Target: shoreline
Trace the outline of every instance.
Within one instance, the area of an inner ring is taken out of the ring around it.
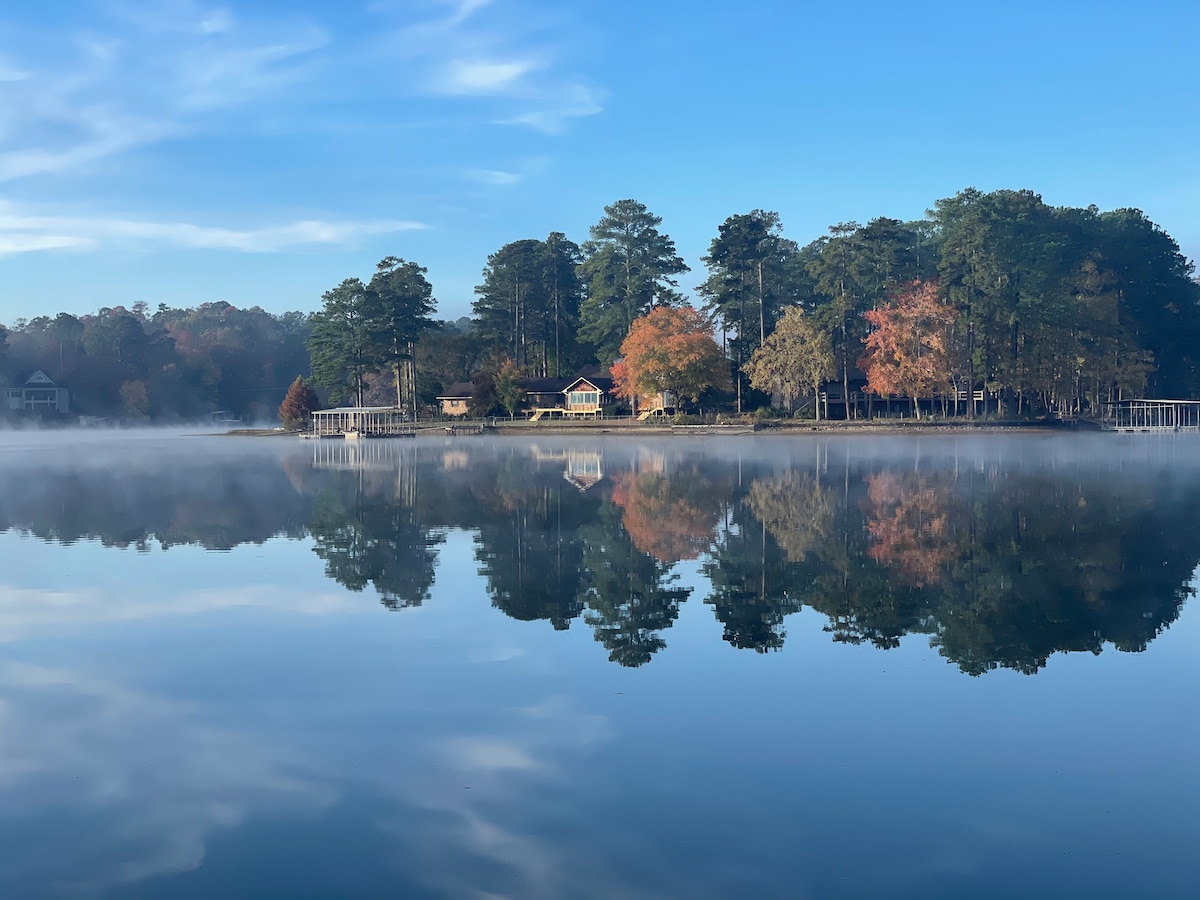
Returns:
[[[962,434],[1023,433],[1054,434],[1101,433],[1097,425],[1019,421],[932,422],[860,421],[845,422],[761,423],[674,426],[666,424],[647,425],[643,423],[619,424],[602,420],[588,422],[554,423],[534,423],[519,420],[486,426],[486,433],[501,436],[576,436],[635,437],[642,436],[711,437],[835,435]],[[236,429],[223,434],[232,437],[280,437],[303,438],[302,433],[277,431],[272,429]],[[445,430],[454,423],[431,423],[424,427],[418,424],[415,437],[449,437]],[[383,436],[374,439],[389,439]]]

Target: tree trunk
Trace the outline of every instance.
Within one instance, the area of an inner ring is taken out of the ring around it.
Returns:
[[[760,311],[759,320],[760,318],[760,349],[765,342],[765,306],[762,265],[762,260],[759,260],[757,265],[758,275],[758,296]]]
[[[975,416],[974,387],[975,383],[974,358],[974,332],[972,323],[968,323],[967,330],[967,370],[968,418],[973,420]]]

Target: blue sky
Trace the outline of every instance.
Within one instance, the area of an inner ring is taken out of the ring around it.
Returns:
[[[195,0],[42,0],[8,5],[0,14],[0,321],[142,301],[186,306],[217,299],[276,311],[319,308],[321,292],[393,254],[427,265],[443,317],[466,314],[487,255],[506,242],[559,230],[581,242],[607,202],[634,196],[659,215],[693,270],[680,281],[688,291],[703,279],[699,258],[725,217],[760,207],[780,211],[787,235],[804,244],[836,222],[885,215],[908,219],[962,188],[1033,188],[1052,204],[1138,207],[1175,236],[1188,256],[1200,255],[1200,171],[1197,166],[1200,5],[1194,2],[823,3],[488,0],[262,0],[222,4]]]

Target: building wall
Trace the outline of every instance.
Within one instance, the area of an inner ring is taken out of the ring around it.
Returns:
[[[69,412],[69,392],[66,388],[44,387],[6,388],[7,405],[9,409],[34,411],[39,410],[49,410],[64,413]]]

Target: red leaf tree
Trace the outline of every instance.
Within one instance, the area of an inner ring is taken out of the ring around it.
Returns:
[[[315,393],[307,384],[302,377],[298,376],[289,389],[278,413],[280,419],[284,426],[290,430],[300,430],[308,425],[313,411],[320,409],[320,403]]]
[[[931,395],[936,387],[949,384],[951,376],[950,343],[952,329],[957,317],[957,309],[942,301],[937,281],[922,282],[917,280],[900,290],[888,303],[863,315],[874,328],[865,341],[865,353],[858,362],[868,378],[867,390],[878,395],[896,394],[912,398],[914,414],[919,419],[918,398]]]

